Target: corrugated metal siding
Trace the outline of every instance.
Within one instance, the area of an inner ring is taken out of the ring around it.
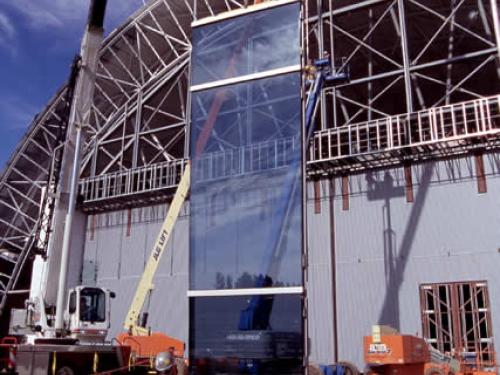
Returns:
[[[307,288],[308,302],[308,326],[310,341],[310,361],[323,364],[333,362],[334,344],[334,331],[333,318],[331,258],[331,248],[330,233],[328,181],[320,181],[320,197],[321,213],[315,214],[314,189],[313,184],[308,184],[307,222],[308,226],[308,263],[309,267]]]
[[[336,238],[339,308],[339,340],[340,358],[352,361],[362,368],[362,336],[370,333],[371,324],[390,324],[402,332],[421,334],[420,306],[418,288],[421,283],[473,280],[488,280],[493,315],[500,314],[500,303],[498,270],[500,266],[500,176],[498,154],[485,156],[488,190],[487,194],[478,194],[472,157],[448,162],[429,163],[413,167],[415,203],[407,203],[404,193],[404,178],[402,169],[350,176],[351,206],[350,211],[342,211],[341,197],[335,197]],[[500,332],[500,320],[494,318],[494,332]],[[368,181],[380,181],[369,186]],[[500,348],[500,339],[495,345]],[[341,181],[336,181],[338,189]]]
[[[99,214],[97,218],[94,239],[91,239],[91,218],[88,219],[84,265],[82,276],[83,283],[90,284],[96,283],[109,288],[115,292],[117,296],[112,302],[112,312],[110,338],[123,331],[122,325],[140,277],[164,219],[168,206],[159,206],[132,209],[130,235],[127,235],[128,211]],[[188,310],[187,295],[188,245],[189,241],[187,208],[186,204],[175,227],[162,259],[154,281],[154,289],[149,310],[150,314],[149,323],[153,330],[162,332],[187,342],[188,326]]]
[[[69,270],[67,280],[67,287],[71,288],[81,284],[81,272],[83,265],[85,246],[86,215],[80,212],[76,212],[73,221],[72,231],[73,235],[72,237],[71,246],[68,269]]]
[[[339,359],[352,361],[363,369],[362,336],[370,333],[372,324],[390,324],[407,333],[421,333],[421,324],[418,288],[421,283],[487,279],[494,318],[500,312],[500,283],[497,275],[500,263],[500,155],[485,155],[488,193],[478,195],[472,158],[413,166],[414,203],[406,203],[403,169],[394,169],[350,176],[350,210],[343,212],[339,178],[335,180],[334,210],[336,237]],[[166,205],[133,209],[130,238],[126,236],[127,211],[98,215],[94,241],[90,237],[91,224],[87,225],[83,279],[92,283],[95,269],[97,284],[109,287],[118,293],[113,305],[111,337],[119,332],[139,278],[166,212]],[[330,364],[333,360],[333,325],[329,204],[328,180],[321,183],[321,213],[314,214],[313,184],[308,184],[309,278],[308,283],[310,351],[311,361]],[[185,210],[173,233],[173,245],[169,244],[155,281],[155,290],[150,309],[152,327],[188,342],[188,303],[187,299],[189,228]],[[500,319],[493,318],[494,333],[500,332]],[[500,340],[496,340],[496,347],[500,349]]]

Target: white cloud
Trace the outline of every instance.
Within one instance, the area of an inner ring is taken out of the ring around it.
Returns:
[[[36,1],[30,0],[17,0],[8,3],[7,5],[22,15],[29,26],[34,28],[57,27],[61,27],[65,24],[70,24],[70,23],[80,19],[86,5],[84,1],[66,0],[40,0]]]
[[[5,94],[0,97],[0,110],[2,113],[2,117],[6,120],[4,123],[0,124],[2,128],[7,130],[24,129],[31,123],[35,115],[41,109],[36,106],[27,102],[26,98],[22,98],[12,95],[5,95]]]
[[[0,12],[0,27],[1,33],[0,35],[5,35],[8,37],[13,37],[15,34],[15,30],[13,25],[9,18],[4,14]]]
[[[63,29],[76,27],[80,27],[82,22],[84,22],[88,14],[89,0],[15,0],[7,3],[6,5],[23,16],[29,27],[37,30],[49,28]],[[112,25],[112,27],[116,27],[143,4],[143,0],[109,0],[107,10],[107,23]]]
[[[2,111],[2,116],[5,120],[5,122],[1,124],[2,129],[7,130],[25,129],[30,124],[40,108],[26,102],[26,100],[18,98],[14,99],[4,96],[0,102],[0,111]]]
[[[10,19],[5,14],[0,12],[0,46],[3,46],[7,44],[13,40],[16,34],[16,31]]]

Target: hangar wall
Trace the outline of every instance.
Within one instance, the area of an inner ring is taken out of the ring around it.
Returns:
[[[319,181],[321,195],[314,194],[314,183],[308,183],[309,270],[308,290],[309,311],[310,360],[319,363],[331,363],[334,359],[334,340],[331,242],[329,202],[332,197],[335,241],[337,294],[338,359],[351,361],[363,369],[362,336],[370,333],[372,324],[388,324],[406,333],[422,335],[419,293],[419,284],[487,280],[493,317],[500,309],[500,285],[497,275],[500,264],[500,153],[484,154],[484,163],[487,180],[487,194],[478,194],[474,157],[432,162],[412,166],[414,202],[406,202],[404,168],[385,169],[349,176],[349,210],[343,210],[340,177],[334,179],[334,196],[329,195],[329,179]],[[132,209],[128,225],[128,210],[88,216],[82,277],[84,284],[97,284],[109,287],[118,294],[113,303],[111,337],[119,332],[134,291],[152,245],[166,213],[167,205]],[[188,342],[188,302],[186,294],[188,283],[188,210],[184,207],[159,269],[150,309],[152,327]],[[493,319],[493,334],[500,332],[500,320]],[[495,347],[500,347],[500,340],[496,338]]]
[[[112,301],[111,326],[109,338],[114,337],[124,330],[122,326],[140,277],[166,214],[168,204],[100,214],[88,217],[85,244],[84,264],[82,271],[82,283],[88,285],[97,285],[110,288],[118,296]],[[182,210],[156,274],[149,312],[149,323],[155,331],[159,331],[188,342],[188,302],[186,293],[188,286],[188,245],[189,239],[187,210],[189,204],[185,204]]]
[[[405,333],[422,335],[419,289],[420,284],[466,281],[487,281],[493,320],[493,337],[500,332],[500,319],[495,319],[500,309],[500,282],[498,276],[500,265],[500,153],[484,154],[484,162],[488,192],[478,195],[474,156],[454,160],[434,162],[412,166],[414,202],[406,202],[404,168],[389,169],[349,176],[349,210],[343,210],[341,191],[341,178],[335,178],[334,213],[338,324],[339,360],[350,360],[363,369],[362,336],[370,334],[373,324],[388,324]],[[331,358],[332,340],[329,335],[332,329],[330,278],[330,259],[327,253],[330,246],[328,181],[321,182],[321,214],[314,214],[313,189],[309,185],[310,290],[310,309],[311,335],[319,338],[312,343],[312,359],[322,362]],[[497,336],[494,344],[498,349],[500,340]]]

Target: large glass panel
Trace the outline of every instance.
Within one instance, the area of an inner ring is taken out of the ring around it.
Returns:
[[[256,12],[243,16],[193,29],[192,85],[193,85],[265,71],[277,68],[300,64],[299,18],[300,10],[300,3],[296,3],[269,10]]]
[[[303,339],[301,315],[303,298],[299,295],[270,295],[268,296],[206,297],[190,298],[190,374],[202,375],[219,374],[257,374],[261,375],[274,374],[292,375],[301,374],[303,353],[302,348]]]
[[[191,191],[191,229],[190,290],[293,286],[302,286],[301,261],[302,236],[301,127],[300,72],[194,93],[192,99],[191,154],[192,168]]]

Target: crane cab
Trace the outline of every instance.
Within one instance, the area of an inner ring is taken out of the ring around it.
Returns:
[[[65,313],[65,320],[71,337],[79,340],[80,343],[104,343],[110,326],[110,300],[115,297],[115,293],[105,288],[85,286],[79,286],[69,290],[67,306]]]

